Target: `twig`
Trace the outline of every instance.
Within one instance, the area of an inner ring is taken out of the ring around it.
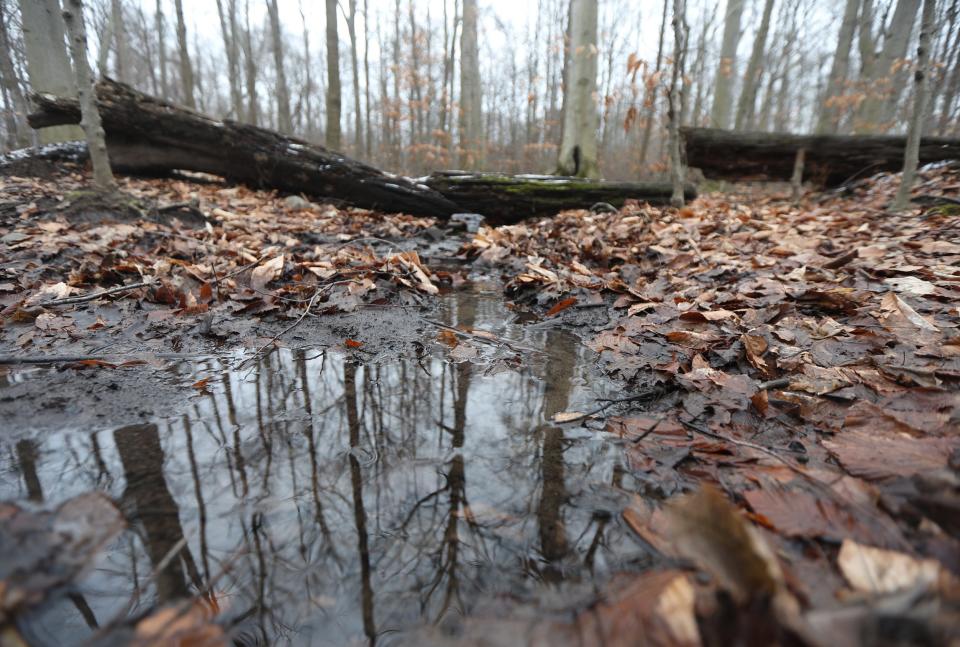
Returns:
[[[50,301],[38,303],[37,306],[45,307],[76,304],[92,301],[101,297],[124,292],[152,285],[155,280],[152,279],[147,281],[143,281],[138,283],[120,286],[83,296],[71,297]]]
[[[757,387],[759,391],[763,391],[781,388],[789,386],[792,382],[792,378],[780,378],[760,383]]]
[[[300,325],[310,312],[319,296],[323,293],[324,288],[320,288],[315,291],[303,313],[290,325],[277,334],[268,342],[256,350],[254,354],[240,363],[236,368],[239,370],[260,356],[264,350],[277,342],[284,335]],[[327,288],[335,284],[330,284]]]
[[[599,398],[594,401],[606,403],[591,411],[570,419],[562,421],[563,423],[576,422],[593,416],[604,411],[608,408],[615,404],[645,400],[651,399],[666,394],[669,390],[662,387],[658,387],[630,396],[622,398]],[[645,433],[648,433],[657,426],[655,425]]]
[[[749,448],[762,452],[775,459],[805,478],[810,478],[806,472],[792,461],[780,455],[774,451],[761,445],[723,435],[709,430],[687,421],[679,420],[682,425],[690,430],[700,434],[714,439]]]
[[[37,365],[71,363],[90,361],[99,361],[112,364],[145,359],[149,356],[161,359],[195,359],[204,355],[199,355],[164,353],[145,353],[141,356],[124,358],[108,355],[48,356],[50,357],[34,356],[19,357],[15,356],[0,356],[0,365],[4,366],[27,365]]]

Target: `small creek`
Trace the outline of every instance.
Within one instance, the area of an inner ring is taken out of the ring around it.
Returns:
[[[426,625],[454,628],[463,617],[497,603],[564,604],[589,594],[613,573],[641,567],[646,554],[617,515],[630,488],[618,441],[599,430],[548,422],[555,413],[589,406],[595,398],[618,394],[595,370],[591,353],[569,332],[517,324],[498,292],[462,291],[446,296],[439,317],[444,323],[489,331],[538,351],[515,363],[500,350],[484,350],[481,363],[452,363],[440,350],[393,362],[362,364],[363,352],[347,356],[331,350],[279,350],[240,371],[230,370],[238,356],[207,358],[174,366],[169,377],[188,388],[197,380],[210,377],[207,390],[168,417],[99,429],[68,429],[0,443],[0,499],[51,504],[97,488],[117,500],[130,525],[107,549],[72,595],[59,597],[28,618],[23,632],[39,644],[78,644],[96,634],[92,622],[106,623],[134,599],[133,613],[212,587],[222,617],[241,644],[335,645],[349,643],[398,644]]]

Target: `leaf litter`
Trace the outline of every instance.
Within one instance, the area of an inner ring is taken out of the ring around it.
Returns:
[[[889,173],[834,193],[810,195],[797,207],[774,194],[708,194],[680,212],[631,202],[611,215],[577,211],[506,227],[482,227],[458,249],[459,260],[501,275],[514,306],[547,324],[574,327],[605,372],[623,384],[624,396],[586,414],[579,410],[554,413],[554,424],[577,424],[623,441],[627,464],[641,487],[620,517],[652,555],[651,568],[607,582],[594,606],[562,616],[528,617],[515,608],[499,619],[475,617],[462,636],[467,643],[496,621],[563,641],[601,635],[617,644],[715,644],[833,644],[880,634],[883,622],[908,620],[911,640],[948,645],[960,636],[960,527],[960,307],[960,214],[945,207],[894,215],[884,211],[897,185]],[[154,207],[125,222],[102,223],[75,215],[62,191],[81,188],[82,176],[72,172],[59,187],[31,178],[3,177],[1,189],[19,204],[0,226],[4,264],[0,269],[1,341],[13,354],[89,346],[106,331],[116,334],[138,316],[161,338],[216,316],[234,330],[243,319],[293,321],[380,305],[418,305],[465,278],[434,267],[412,247],[399,247],[435,225],[433,220],[316,205],[292,211],[276,194],[223,185],[164,180],[124,179],[125,192]],[[4,576],[4,614],[33,603],[75,578],[114,531],[110,522],[88,533],[82,552],[65,545],[54,576],[14,588]],[[179,627],[215,645],[223,638],[210,612],[193,606],[175,611],[163,608],[126,629],[131,644],[161,642]],[[482,362],[481,342],[499,343],[487,330],[429,329],[428,338],[454,362]],[[920,192],[956,194],[960,171],[942,164],[921,172]],[[52,523],[14,506],[5,503],[3,541],[24,541],[23,528]],[[199,228],[157,216],[178,203],[203,217]],[[342,348],[366,353],[372,343],[353,333],[340,336]],[[127,285],[136,287],[80,303],[57,303]],[[104,521],[115,516],[108,503],[99,503]],[[200,393],[208,388],[206,377],[191,386]],[[85,359],[85,368],[116,366]]]

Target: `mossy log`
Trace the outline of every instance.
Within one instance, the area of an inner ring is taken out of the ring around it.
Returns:
[[[790,180],[794,170],[797,153],[802,148],[805,152],[803,179],[825,187],[836,186],[883,171],[897,171],[902,170],[906,137],[895,135],[798,135],[782,133],[742,132],[704,128],[682,128],[681,134],[689,166],[699,168],[707,178],[734,180]],[[960,158],[960,139],[937,137],[924,137],[921,141],[919,159],[921,164]]]
[[[431,174],[423,183],[468,211],[485,215],[489,221],[500,224],[518,221],[528,217],[550,215],[566,209],[586,209],[599,203],[606,203],[620,208],[626,200],[633,199],[659,205],[668,204],[672,193],[671,184],[662,182],[609,182],[559,176],[507,175],[488,173],[471,173],[456,171],[445,171]],[[686,185],[685,195],[688,200],[696,198],[696,189],[691,185]]]

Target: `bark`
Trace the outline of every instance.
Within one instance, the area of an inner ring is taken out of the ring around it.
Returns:
[[[175,6],[177,21],[177,35],[179,54],[181,85],[183,96],[183,101],[188,108],[196,109],[196,102],[194,92],[194,74],[189,54],[186,27],[183,13],[182,0],[175,0]]]
[[[894,135],[800,135],[754,132],[739,132],[700,128],[682,128],[681,132],[688,164],[701,169],[707,177],[727,179],[760,179],[787,180],[791,177],[796,151],[802,148],[806,149],[805,178],[825,186],[836,186],[852,179],[867,176],[880,171],[899,171],[903,165],[906,137]],[[940,137],[923,137],[918,148],[920,164],[960,158],[960,140]]]
[[[598,112],[595,98],[597,73],[597,0],[572,0],[570,17],[571,35],[569,66],[565,91],[566,102],[562,137],[558,162],[558,174],[586,178],[599,178],[599,169],[597,159],[597,140]]]
[[[482,104],[477,25],[477,0],[463,0],[463,22],[461,34],[460,123],[460,166],[466,169],[480,168],[483,164],[485,148],[482,131]]]
[[[313,139],[314,131],[313,111],[311,105],[311,100],[313,93],[312,65],[309,32],[301,1],[298,6],[301,15],[302,31],[305,61],[305,83],[303,91],[304,97],[304,112],[306,120],[306,139]]]
[[[644,108],[649,107],[649,114],[645,120],[639,153],[639,163],[641,172],[646,162],[652,128],[656,115],[656,107],[659,85],[659,78],[652,86],[648,85],[644,97]],[[664,41],[669,4],[669,0],[664,0],[658,43],[657,55],[655,63],[654,76],[659,75],[661,70],[662,62]]]
[[[76,81],[71,69],[65,46],[65,29],[58,0],[20,0],[23,39],[26,54],[27,72],[32,92],[47,93],[57,96],[77,96]],[[83,137],[81,129],[73,127],[42,130],[38,133],[40,143],[49,143],[79,139]]]
[[[490,173],[434,172],[425,180],[427,185],[457,204],[461,210],[484,214],[492,224],[508,224],[529,217],[552,215],[565,209],[587,209],[598,203],[608,203],[616,207],[622,206],[626,200],[633,199],[659,205],[669,204],[673,188],[668,182],[620,183],[559,176],[513,176]],[[693,185],[684,186],[685,198],[692,200],[697,196]]]
[[[371,116],[370,72],[369,53],[369,11],[368,0],[364,0],[364,6],[363,10],[364,20],[364,74],[365,80],[364,89],[365,107],[364,111],[366,135],[365,139],[366,145],[366,157],[369,161],[373,155],[372,149],[373,143],[373,138]]]
[[[680,105],[681,101],[684,63],[686,44],[686,36],[684,28],[684,19],[685,9],[683,0],[674,0],[672,25],[674,34],[674,51],[668,110],[670,162],[670,171],[672,187],[671,205],[675,207],[682,207],[684,203],[684,192],[685,170],[683,164],[679,132],[679,120],[682,110]]]
[[[276,77],[277,107],[277,120],[278,128],[281,133],[288,134],[293,131],[292,117],[290,106],[290,96],[285,74],[283,42],[277,0],[268,0],[268,12],[271,29],[272,47]]]
[[[906,56],[915,17],[921,0],[898,0],[881,53],[875,53],[867,60],[863,77],[867,94],[858,111],[856,131],[860,133],[875,132],[882,132],[889,129],[888,118],[900,97],[900,89],[895,82],[894,65]],[[860,22],[867,19],[865,14]]]
[[[744,78],[736,116],[735,125],[735,130],[751,129],[754,124],[755,107],[758,89],[762,73],[762,65],[765,53],[767,37],[774,4],[774,0],[766,0],[762,17],[754,42],[753,47]]]
[[[737,48],[739,43],[741,18],[744,4],[744,0],[728,0],[719,62],[715,79],[714,98],[711,111],[711,125],[716,128],[728,128],[730,124],[733,99],[733,82],[735,77]]]
[[[97,85],[97,98],[107,137],[106,141],[114,169],[137,173],[166,175],[177,169],[210,173],[253,186],[335,199],[366,208],[443,217],[459,210],[455,205],[431,189],[407,179],[391,175],[322,147],[266,129],[233,121],[219,121],[144,94],[117,82],[105,80]],[[28,117],[33,128],[79,122],[81,118],[77,100],[34,95],[39,110]]]
[[[71,54],[74,63],[82,128],[84,132],[92,165],[95,185],[100,191],[111,191],[117,189],[111,170],[105,140],[105,134],[102,126],[94,89],[94,81],[87,57],[87,42],[82,0],[66,0],[66,7],[63,12],[63,16],[68,34]]]
[[[921,28],[918,44],[914,86],[914,104],[906,142],[901,182],[892,207],[893,211],[904,211],[908,206],[911,192],[915,179],[917,167],[919,162],[922,130],[926,112],[926,104],[929,91],[927,79],[929,72],[928,66],[931,35],[935,27],[936,5],[935,0],[923,0],[923,6]]]
[[[326,135],[325,140],[327,148],[338,151],[341,147],[341,92],[339,50],[339,41],[337,25],[337,0],[326,0],[326,25],[327,71],[328,83],[326,99]]]
[[[821,106],[816,130],[816,134],[829,134],[838,132],[840,121],[843,115],[843,111],[837,103],[843,95],[845,83],[849,73],[850,51],[852,47],[854,33],[856,26],[860,0],[847,0],[838,36],[837,46],[834,55],[825,97]]]

